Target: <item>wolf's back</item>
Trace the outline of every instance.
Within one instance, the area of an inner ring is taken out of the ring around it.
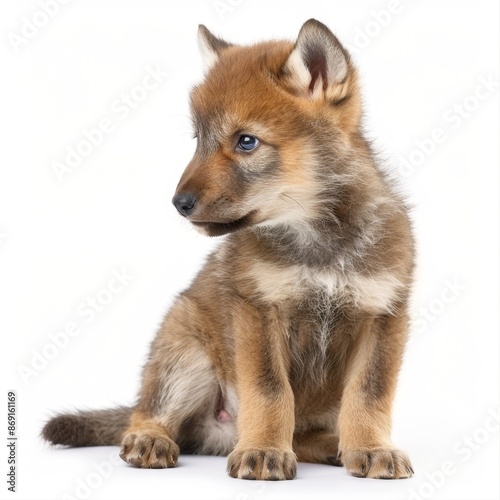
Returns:
[[[82,411],[72,414],[61,414],[54,417],[49,420],[42,430],[42,437],[51,443],[76,447],[91,446],[119,445],[124,432],[127,429],[133,409],[126,407],[119,407],[114,409]]]

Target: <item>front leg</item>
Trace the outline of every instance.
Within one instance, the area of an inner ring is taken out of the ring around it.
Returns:
[[[248,304],[242,302],[238,304],[234,320],[236,385],[239,397],[239,407],[237,423],[239,441],[228,459],[228,472],[231,477],[246,479],[273,480],[293,479],[296,473],[296,458],[292,448],[294,428],[294,397],[288,378],[289,357],[286,347],[286,327],[275,309],[262,313]]]
[[[393,315],[388,315],[364,320],[357,337],[356,345],[348,365],[338,422],[340,440],[339,447],[341,461],[351,474],[358,477],[363,477],[393,479],[411,477],[413,473],[410,461],[405,453],[393,447],[390,440],[392,404],[399,370],[407,334],[408,317],[402,311]]]

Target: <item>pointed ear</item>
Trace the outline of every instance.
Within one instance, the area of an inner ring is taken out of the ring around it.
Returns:
[[[221,51],[229,47],[232,45],[227,42],[214,36],[204,25],[199,25],[198,32],[198,44],[205,68],[205,73],[218,61]]]
[[[293,50],[285,64],[285,71],[293,88],[303,95],[307,95],[315,99],[329,96],[337,85],[343,83],[346,79],[350,65],[350,59],[348,53],[333,34],[325,25],[314,19],[310,19],[302,26]]]

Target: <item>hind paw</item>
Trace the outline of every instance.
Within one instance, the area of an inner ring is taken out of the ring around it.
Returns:
[[[268,449],[258,449],[236,450],[231,453],[228,458],[228,473],[231,477],[243,479],[274,480],[280,480],[293,479],[296,474],[296,457],[293,452],[270,448]]]
[[[122,447],[120,453],[120,457],[126,462],[136,467],[145,468],[168,468],[176,465],[179,454],[179,448],[177,444],[169,438],[156,432],[146,431],[139,431],[125,435],[122,441]]]
[[[399,450],[381,447],[381,448],[353,450],[342,452],[341,457],[342,463],[353,476],[383,479],[397,479],[408,478],[412,476],[414,472],[409,459],[405,453]]]

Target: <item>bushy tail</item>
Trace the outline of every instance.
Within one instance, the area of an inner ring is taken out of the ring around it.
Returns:
[[[67,445],[72,447],[93,446],[119,445],[123,434],[129,425],[129,421],[132,414],[133,408],[120,407],[115,409],[111,409],[91,411],[83,411],[73,414],[61,414],[54,417],[47,422],[42,431],[42,437],[47,441],[53,444]]]

